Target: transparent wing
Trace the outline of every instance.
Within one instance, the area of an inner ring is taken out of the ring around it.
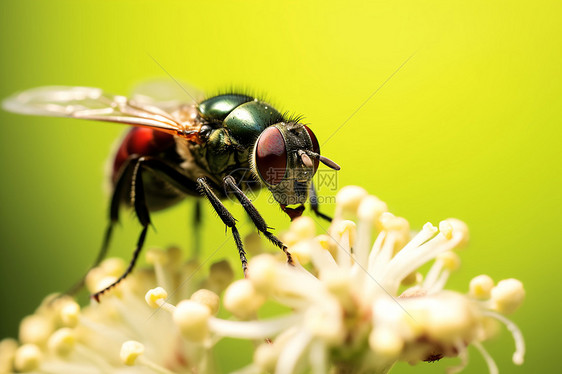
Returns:
[[[145,81],[138,84],[134,87],[130,98],[136,102],[148,105],[153,105],[171,113],[181,106],[191,102],[195,104],[202,100],[204,96],[201,92],[188,84],[167,78],[168,79],[157,79]]]
[[[109,94],[98,88],[80,87],[50,86],[31,89],[14,95],[3,101],[3,109],[21,114],[32,115],[58,116],[119,123],[147,127],[179,136],[198,142],[198,126],[189,121],[189,116],[181,115],[182,110],[187,111],[188,106],[177,103],[174,111],[175,115],[155,105],[145,104],[140,101],[130,100],[124,96]]]

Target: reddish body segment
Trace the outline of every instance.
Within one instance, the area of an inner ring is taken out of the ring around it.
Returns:
[[[163,132],[143,127],[133,127],[128,132],[118,149],[115,156],[111,178],[112,182],[115,183],[121,169],[128,157],[132,155],[147,156],[156,156],[167,151],[172,147],[175,147],[175,143],[174,136]]]

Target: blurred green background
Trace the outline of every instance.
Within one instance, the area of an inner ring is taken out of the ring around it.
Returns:
[[[101,87],[113,93],[127,94],[136,83],[152,78],[167,78],[148,53],[177,78],[209,93],[236,85],[264,93],[279,109],[304,114],[320,141],[323,153],[342,165],[338,185],[359,184],[388,203],[392,212],[406,217],[414,228],[452,216],[465,220],[471,229],[471,246],[461,254],[463,264],[448,286],[465,292],[470,278],[483,272],[498,280],[512,276],[523,280],[527,291],[526,303],[512,318],[522,328],[528,347],[525,365],[517,368],[510,362],[514,344],[507,330],[486,345],[503,373],[554,372],[562,329],[557,291],[549,291],[561,266],[562,188],[562,3],[558,1],[347,1],[268,2],[258,1],[19,1],[4,2],[0,18],[2,57],[0,97],[5,97],[16,91],[42,85],[79,85]],[[53,118],[26,117],[0,112],[0,298],[1,302],[0,337],[16,335],[18,321],[34,309],[45,294],[66,288],[79,277],[96,254],[106,222],[108,200],[101,187],[104,180],[103,166],[112,144],[124,129],[117,125]],[[175,243],[189,251],[190,201],[153,217],[157,232],[149,232],[148,245],[164,246]],[[112,247],[112,254],[128,258],[140,227],[131,214],[124,214]],[[203,249],[211,253],[225,235],[223,227],[207,206]],[[281,231],[289,224],[268,199],[264,191],[255,202],[271,225]],[[456,359],[412,367],[400,364],[394,372],[441,372]],[[472,350],[467,374],[487,370],[477,351]],[[414,56],[349,120],[350,116],[411,56]],[[229,243],[215,256],[236,258],[234,243]],[[234,352],[225,370],[239,367],[244,356]],[[243,221],[243,210],[230,204],[236,216]],[[339,133],[323,144],[345,122]],[[331,213],[334,206],[325,206],[324,211]],[[333,194],[328,188],[320,193]]]

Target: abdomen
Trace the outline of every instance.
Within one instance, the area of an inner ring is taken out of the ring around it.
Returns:
[[[134,127],[128,130],[119,146],[113,160],[113,165],[110,176],[113,188],[128,159],[133,156],[148,156],[161,158],[172,164],[180,165],[181,159],[175,150],[176,146],[174,136],[165,133],[142,127]],[[143,174],[143,180],[146,199],[149,210],[154,211],[166,208],[174,204],[183,199],[184,195],[167,183],[146,171]],[[127,186],[120,197],[123,203],[129,206],[131,205],[131,193],[132,173],[123,176]]]

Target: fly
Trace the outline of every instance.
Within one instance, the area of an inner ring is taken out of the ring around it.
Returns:
[[[150,222],[150,213],[172,206],[187,196],[201,197],[208,200],[224,224],[232,231],[245,275],[247,271],[247,261],[241,238],[234,218],[221,201],[231,194],[239,201],[259,231],[286,254],[288,263],[294,263],[287,248],[270,230],[265,221],[246,195],[249,191],[267,187],[283,211],[292,219],[300,216],[304,210],[304,204],[310,196],[311,209],[320,217],[331,220],[319,211],[312,179],[320,163],[336,170],[340,169],[336,163],[320,155],[320,147],[315,135],[308,126],[283,115],[270,105],[252,96],[234,93],[218,95],[194,104],[177,101],[161,101],[145,95],[130,98],[109,94],[98,88],[49,86],[31,89],[12,96],[3,102],[5,110],[30,115],[58,116],[133,125],[120,144],[114,156],[110,175],[112,190],[109,213],[109,221],[101,248],[93,266],[97,266],[106,255],[114,227],[119,219],[119,209],[123,205],[133,208],[142,227],[134,253],[127,269],[115,282],[91,296],[98,301],[100,296],[119,283],[132,271],[143,247]],[[196,204],[196,234],[200,223],[199,199]]]

